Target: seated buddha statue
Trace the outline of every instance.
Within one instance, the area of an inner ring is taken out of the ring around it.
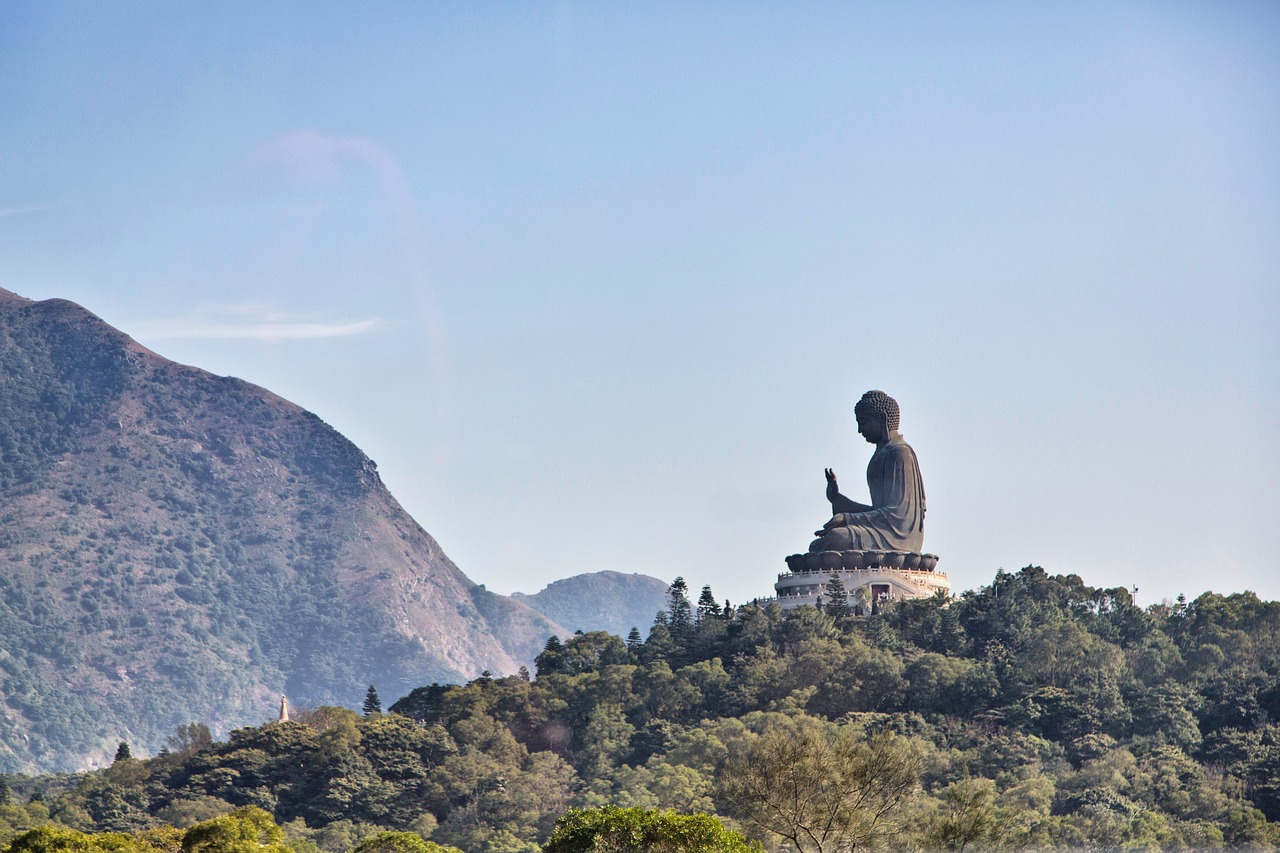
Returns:
[[[871,501],[870,505],[859,503],[840,493],[835,471],[826,468],[826,495],[831,504],[833,516],[815,535],[819,537],[809,547],[809,552],[859,550],[871,550],[920,552],[923,546],[923,525],[925,513],[925,495],[916,455],[899,433],[899,408],[897,402],[882,391],[875,390],[865,393],[854,408],[859,432],[867,441],[876,445],[866,472]]]

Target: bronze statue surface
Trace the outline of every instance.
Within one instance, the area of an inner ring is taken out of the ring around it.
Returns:
[[[861,504],[840,493],[835,472],[826,468],[827,495],[834,516],[815,534],[819,537],[808,547],[811,553],[826,551],[877,550],[920,553],[923,546],[923,525],[925,513],[925,495],[916,454],[899,433],[899,406],[885,392],[872,390],[864,394],[855,407],[859,433],[876,446],[866,472],[871,504]]]

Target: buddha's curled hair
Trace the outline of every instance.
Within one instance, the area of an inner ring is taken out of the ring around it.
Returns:
[[[898,430],[900,421],[900,411],[897,402],[883,391],[877,390],[872,390],[865,393],[855,406],[855,412],[863,411],[885,414],[889,432]]]

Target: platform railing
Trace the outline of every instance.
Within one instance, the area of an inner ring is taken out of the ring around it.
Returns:
[[[779,581],[794,577],[803,578],[810,578],[819,576],[826,577],[833,575],[841,576],[861,574],[867,575],[886,572],[904,575],[913,580],[918,578],[921,582],[930,577],[947,577],[945,572],[934,570],[929,570],[883,567],[859,568],[819,569],[779,573],[777,577]]]

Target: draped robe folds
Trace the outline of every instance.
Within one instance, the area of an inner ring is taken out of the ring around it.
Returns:
[[[868,464],[867,477],[872,509],[859,512],[855,502],[839,493],[831,502],[833,514],[845,513],[846,525],[832,528],[811,544],[809,551],[836,550],[875,550],[920,552],[923,546],[923,524],[925,512],[925,495],[917,459],[912,448],[896,433],[887,443],[876,450]]]

